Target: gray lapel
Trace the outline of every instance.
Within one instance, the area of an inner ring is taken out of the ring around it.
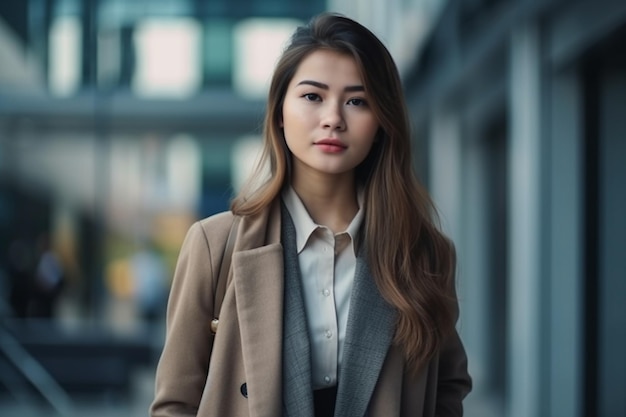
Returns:
[[[283,206],[282,211],[282,224],[281,239],[284,249],[284,271],[285,275],[284,290],[283,345],[283,389],[284,417],[313,417],[314,410],[311,380],[310,345],[301,284],[301,278],[296,249],[296,235],[295,228],[287,210]]]
[[[393,338],[396,320],[396,312],[381,296],[371,274],[368,266],[364,248],[362,244],[357,259],[354,286],[351,298],[351,304],[348,320],[341,371],[339,378],[339,382],[335,416],[348,417],[363,417],[365,413]]]

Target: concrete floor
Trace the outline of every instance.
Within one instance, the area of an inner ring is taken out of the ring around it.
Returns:
[[[149,406],[153,398],[154,388],[154,369],[140,369],[133,374],[132,387],[128,397],[124,399],[108,398],[104,396],[97,398],[72,398],[72,403],[69,410],[64,413],[58,413],[38,401],[19,401],[6,398],[0,401],[0,417],[51,417],[55,416],[64,417],[81,417],[85,416],[94,417],[144,417],[148,415]]]
[[[0,417],[85,417],[144,417],[148,415],[149,406],[153,398],[154,392],[154,374],[156,367],[156,356],[153,363],[136,367],[131,374],[131,386],[128,393],[122,398],[104,393],[87,397],[71,396],[68,409],[64,412],[58,412],[48,405],[34,389],[28,389],[18,392],[18,399],[6,393],[0,397]],[[109,327],[120,333],[132,333],[138,324],[134,307],[127,301],[110,300],[104,310],[104,315]],[[67,299],[61,304],[58,321],[68,328],[80,328],[83,322],[75,304],[72,299]],[[160,351],[164,335],[165,322],[155,323],[154,338],[155,352]]]

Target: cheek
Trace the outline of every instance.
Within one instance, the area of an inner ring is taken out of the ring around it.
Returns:
[[[305,135],[313,128],[310,115],[307,115],[302,109],[294,108],[284,109],[283,114],[282,123],[283,133],[286,138],[290,135],[298,137]]]
[[[280,117],[281,127],[285,128],[293,124],[293,122],[296,118],[297,113],[297,109],[293,100],[288,95],[284,100],[281,108]]]
[[[370,119],[363,122],[361,125],[363,129],[362,133],[364,137],[369,137],[372,143],[379,141],[378,140],[380,127],[379,123],[375,120]]]
[[[285,109],[282,113],[282,124],[281,124],[283,136],[285,143],[290,151],[293,151],[292,147],[298,142],[293,139],[301,136],[302,129],[297,116],[293,111],[293,109]]]
[[[286,102],[281,113],[281,127],[286,130],[291,128],[292,127],[294,118],[293,113],[293,109],[291,109],[288,105]]]

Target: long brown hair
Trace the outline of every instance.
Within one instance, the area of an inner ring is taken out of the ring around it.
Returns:
[[[397,309],[398,315],[395,342],[401,346],[411,369],[415,370],[439,351],[445,338],[453,329],[457,314],[454,292],[455,259],[453,246],[436,227],[434,205],[427,192],[416,178],[411,161],[410,130],[404,96],[397,68],[389,52],[376,36],[357,22],[340,15],[326,13],[313,18],[308,25],[298,28],[277,64],[270,87],[264,127],[264,146],[261,162],[253,178],[258,178],[269,162],[270,178],[259,186],[250,182],[232,202],[231,210],[238,215],[254,215],[267,207],[279,196],[282,189],[290,179],[291,156],[286,146],[280,123],[283,103],[287,88],[300,62],[313,51],[325,48],[343,53],[354,58],[360,70],[366,90],[372,99],[369,104],[377,116],[380,126],[378,138],[367,157],[356,169],[356,179],[365,191],[365,204],[364,241],[367,246],[368,261],[378,288],[384,298]]]

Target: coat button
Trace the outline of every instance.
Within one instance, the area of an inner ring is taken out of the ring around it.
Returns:
[[[241,385],[240,390],[242,395],[246,398],[248,398],[247,384],[245,383]]]
[[[210,327],[212,334],[216,334],[218,328],[219,320],[216,318],[212,320],[210,324]]]

